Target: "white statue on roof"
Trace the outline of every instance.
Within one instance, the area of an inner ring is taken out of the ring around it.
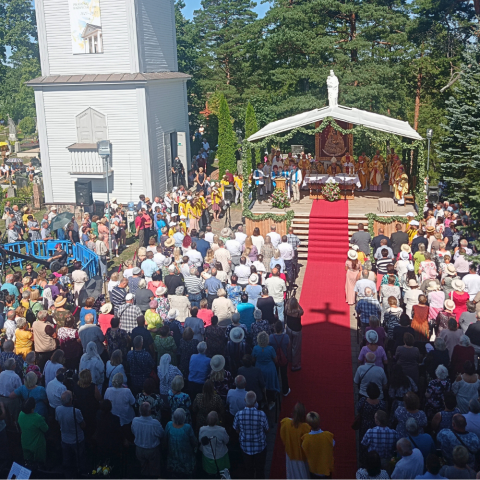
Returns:
[[[330,70],[330,74],[327,78],[326,83],[327,83],[328,95],[329,106],[333,107],[334,106],[338,105],[338,91],[339,83],[338,79],[335,75],[333,70]]]

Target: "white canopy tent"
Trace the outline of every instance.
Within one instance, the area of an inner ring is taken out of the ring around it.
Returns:
[[[422,137],[406,122],[382,115],[354,108],[347,107],[335,104],[335,105],[309,111],[270,123],[248,138],[251,142],[258,140],[306,125],[313,124],[328,117],[356,125],[362,125],[369,128],[400,136],[417,140],[422,140]]]

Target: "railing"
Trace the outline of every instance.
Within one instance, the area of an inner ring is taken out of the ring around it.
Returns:
[[[76,259],[82,263],[82,270],[86,271],[90,278],[97,275],[99,268],[99,259],[97,255],[89,249],[83,245],[78,242],[75,246],[76,253],[75,255]]]
[[[87,149],[83,150],[70,150],[71,160],[71,166],[70,173],[85,174],[93,174],[100,175],[104,173],[105,167],[102,158],[98,154],[96,150],[90,150]]]
[[[66,240],[51,240],[45,241],[38,240],[30,242],[18,242],[5,244],[1,245],[7,250],[34,257],[30,262],[34,263],[35,259],[45,260],[54,256],[56,252],[55,247],[59,243],[68,256],[68,263],[75,261],[81,262],[83,270],[87,272],[90,278],[96,275],[99,271],[99,259],[97,255],[80,243],[74,244],[70,241]],[[19,265],[23,270],[23,263],[28,261],[24,259],[12,257],[9,258],[9,265]]]

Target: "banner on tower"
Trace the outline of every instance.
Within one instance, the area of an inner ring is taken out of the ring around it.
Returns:
[[[102,28],[100,6],[100,0],[69,0],[69,6],[72,46],[72,54],[98,54],[103,53],[103,45]]]

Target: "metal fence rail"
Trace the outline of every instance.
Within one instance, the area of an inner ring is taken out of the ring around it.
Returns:
[[[69,264],[75,261],[81,262],[83,270],[87,272],[90,278],[98,274],[99,270],[99,260],[98,255],[93,252],[80,243],[74,244],[70,241],[66,240],[52,240],[44,241],[39,240],[30,242],[19,242],[3,244],[2,247],[13,252],[31,256],[38,259],[45,260],[55,255],[55,246],[59,243],[68,256],[68,262]],[[13,266],[18,266],[23,269],[23,263],[28,260],[13,257],[9,257],[9,264]],[[34,263],[34,258],[31,262]]]

